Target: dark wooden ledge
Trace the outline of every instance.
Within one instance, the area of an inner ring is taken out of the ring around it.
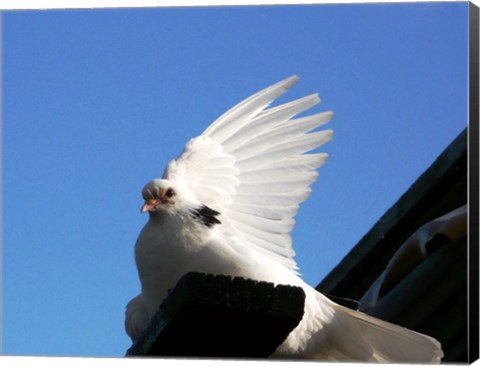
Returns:
[[[163,356],[225,358],[265,358],[271,355],[297,325],[303,317],[305,295],[302,289],[297,287],[279,285],[275,287],[272,283],[262,282],[225,276],[218,276],[195,273],[189,273],[182,278],[163,303],[144,333],[127,352],[127,356]]]

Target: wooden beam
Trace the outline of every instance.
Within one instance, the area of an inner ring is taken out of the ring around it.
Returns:
[[[127,356],[163,356],[225,358],[265,358],[271,355],[303,318],[305,295],[302,289],[298,287],[279,285],[275,287],[272,283],[256,281],[226,276],[217,276],[198,273],[189,273],[182,278],[163,303],[144,333],[127,352]]]

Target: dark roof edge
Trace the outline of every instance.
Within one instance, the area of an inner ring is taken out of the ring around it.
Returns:
[[[321,282],[316,289],[327,294],[334,294],[340,296],[355,296],[351,291],[343,291],[342,287],[352,287],[358,280],[359,274],[366,271],[376,272],[367,275],[375,278],[379,275],[394,252],[412,233],[405,229],[417,229],[426,222],[436,217],[431,217],[433,213],[431,207],[437,203],[438,197],[442,197],[459,179],[459,175],[466,173],[466,165],[468,128],[465,128],[454,140],[437,158],[433,163],[377,222],[327,276]],[[372,269],[373,261],[383,262],[377,268]],[[440,210],[452,209],[457,207],[445,207],[445,202]],[[438,210],[433,210],[436,215]]]

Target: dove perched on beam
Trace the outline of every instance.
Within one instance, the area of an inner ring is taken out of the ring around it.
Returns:
[[[140,212],[148,212],[149,219],[140,234],[135,246],[135,258],[141,285],[141,293],[127,304],[125,326],[131,340],[136,340],[158,308],[160,304],[181,277],[189,272],[229,275],[301,287],[306,294],[304,316],[298,325],[277,349],[273,356],[289,358],[296,357],[329,361],[393,362],[438,363],[443,355],[439,342],[432,338],[336,304],[307,284],[300,278],[290,235],[300,203],[307,199],[311,192],[310,186],[318,177],[317,169],[327,160],[327,153],[308,153],[329,141],[334,133],[329,129],[317,129],[332,119],[333,112],[324,112],[303,117],[294,117],[320,102],[316,93],[275,107],[269,105],[298,81],[298,77],[292,76],[257,93],[230,109],[213,123],[199,136],[190,140],[179,157],[168,164],[161,179],[155,179],[146,184],[142,192],[144,203]]]

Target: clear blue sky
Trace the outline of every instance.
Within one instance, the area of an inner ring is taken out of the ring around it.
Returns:
[[[302,79],[281,101],[319,92],[323,102],[312,111],[333,110],[336,116],[329,126],[335,130],[335,139],[321,150],[331,154],[309,199],[301,208],[293,234],[298,263],[306,281],[315,286],[467,125],[467,2],[456,3],[340,5],[72,11],[3,12],[3,352],[7,354],[97,356],[122,356],[131,343],[123,331],[124,305],[140,290],[133,257],[133,244],[148,216],[140,215],[141,189],[148,180],[161,176],[165,164],[178,155],[188,139],[201,133],[220,114],[250,94],[295,73]]]

